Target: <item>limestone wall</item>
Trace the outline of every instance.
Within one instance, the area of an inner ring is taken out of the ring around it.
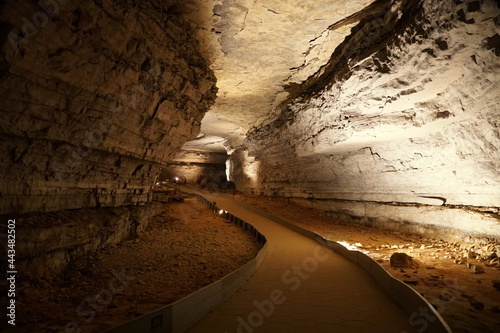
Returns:
[[[0,168],[3,178],[0,184],[0,214],[23,213],[94,207],[140,204],[150,200],[149,191],[159,170],[185,142],[196,137],[204,114],[215,99],[215,77],[199,51],[192,27],[178,13],[173,1],[96,1],[46,0],[31,2],[6,0],[0,4],[0,101],[0,149],[4,154],[0,162]]]
[[[184,179],[189,183],[203,182],[216,182],[220,181],[221,177],[226,178],[226,161],[228,157],[227,153],[223,152],[215,152],[193,151],[181,150],[166,167],[164,171],[167,174],[171,177],[180,177]]]
[[[165,214],[166,209],[165,205],[157,202],[153,202],[142,206],[134,206],[93,209],[66,210],[57,212],[28,214],[30,216],[21,216],[16,218],[17,231],[16,254],[16,266],[22,276],[29,278],[47,278],[52,277],[62,272],[72,259],[99,250],[108,246],[113,246],[125,239],[130,239],[136,237],[146,229],[151,218],[160,214]],[[1,253],[2,260],[6,257],[6,253]]]
[[[390,217],[396,206],[436,205],[451,209],[470,207],[478,214],[476,220],[467,218],[468,228],[476,223],[478,233],[488,234],[484,226],[498,226],[498,208],[500,204],[500,113],[498,101],[500,94],[500,53],[499,34],[500,10],[496,1],[403,1],[391,2],[379,13],[364,18],[336,50],[328,64],[301,85],[289,87],[290,97],[275,120],[255,129],[249,135],[245,146],[232,155],[235,181],[240,189],[260,194],[307,199],[310,204],[321,201],[320,209],[347,213],[353,216],[369,216],[357,209],[360,202],[376,203],[384,208],[377,208],[376,217]],[[441,225],[434,220],[442,217],[428,213],[418,217],[418,210],[411,213],[412,218],[402,218],[400,212],[397,221]],[[455,217],[448,227],[460,229],[462,221]],[[500,238],[500,229],[491,228],[491,236]],[[483,223],[483,211],[488,212],[487,223]]]

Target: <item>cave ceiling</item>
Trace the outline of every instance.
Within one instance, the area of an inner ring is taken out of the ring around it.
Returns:
[[[345,38],[353,27],[363,16],[368,14],[375,1],[357,0],[280,1],[276,0],[224,0],[222,1],[204,1],[202,6],[194,1],[184,3],[184,10],[188,17],[197,25],[198,38],[217,78],[218,94],[216,102],[203,119],[199,139],[190,142],[183,148],[195,150],[221,151],[234,149],[241,145],[250,129],[270,121],[277,116],[279,110],[278,105],[288,97],[287,87],[291,84],[303,82],[329,60],[334,50]]]

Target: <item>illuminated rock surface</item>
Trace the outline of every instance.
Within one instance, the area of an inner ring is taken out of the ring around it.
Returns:
[[[136,204],[150,201],[148,193],[160,169],[185,142],[197,136],[201,120],[216,96],[215,78],[201,54],[190,25],[165,2],[151,1],[146,4],[138,4],[104,1],[70,2],[45,9],[54,15],[53,20],[35,3],[8,1],[1,4],[2,36],[2,54],[0,83],[1,99],[1,148],[4,153],[0,166],[3,176],[1,185],[0,214]]]
[[[498,99],[500,92],[500,13],[498,1],[363,0],[278,1],[250,0],[117,2],[113,1],[62,2],[44,9],[35,3],[6,1],[0,4],[2,58],[0,62],[1,115],[0,119],[3,181],[0,187],[0,214],[17,214],[100,207],[144,205],[152,200],[151,189],[162,167],[172,162],[173,170],[193,182],[213,183],[224,167],[225,154],[231,154],[226,171],[239,190],[265,195],[291,198],[294,202],[326,211],[337,219],[451,239],[500,238],[499,214],[500,122]]]
[[[268,99],[282,102],[276,107],[270,105],[268,114],[275,117],[263,122],[257,116],[242,145],[229,139],[228,146],[237,150],[231,154],[234,181],[239,189],[259,194],[297,198],[297,202],[331,212],[334,217],[360,219],[363,223],[395,228],[446,235],[450,238],[500,236],[500,227],[498,223],[500,148],[498,97],[500,93],[498,26],[500,12],[497,2],[411,1],[382,2],[353,16],[354,25],[343,42],[338,44],[326,64],[303,82],[288,80],[287,97],[277,93]],[[208,128],[213,122],[211,117],[206,117],[201,128]],[[317,41],[324,49],[334,41]],[[222,102],[218,100],[212,112],[216,113]],[[220,94],[224,95],[225,87],[221,86]],[[261,71],[268,71],[264,64]],[[408,227],[408,222],[416,228]]]
[[[300,87],[296,87],[292,96],[284,105],[280,118],[252,131],[248,136],[249,155],[260,158],[258,176],[262,190],[280,192],[284,190],[301,193],[303,197],[323,195],[344,199],[391,202],[418,202],[428,204],[444,204],[490,206],[498,205],[499,135],[498,97],[500,90],[498,76],[500,61],[494,50],[489,49],[487,40],[496,34],[495,17],[500,13],[494,2],[485,2],[481,10],[466,15],[477,23],[465,24],[457,13],[464,5],[455,6],[451,1],[424,1],[421,8],[414,2],[401,1],[401,5],[388,8],[383,17],[385,23],[368,33],[363,26],[376,24],[371,21],[365,23],[336,50],[330,62]],[[361,42],[366,49],[358,48]]]

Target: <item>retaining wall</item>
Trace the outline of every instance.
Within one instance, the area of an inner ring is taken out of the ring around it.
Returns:
[[[205,203],[214,211],[251,233],[264,246],[255,258],[237,270],[220,280],[180,300],[125,324],[107,331],[104,333],[133,332],[183,332],[211,310],[221,303],[242,285],[256,270],[264,258],[267,249],[266,238],[250,224],[221,209],[213,202],[198,194],[193,195]],[[395,278],[386,270],[374,260],[362,252],[355,250],[350,250],[336,242],[327,240],[320,235],[277,217],[272,217],[265,212],[264,215],[281,224],[299,233],[340,254],[366,271],[389,297],[407,314],[410,321],[421,323],[422,320],[426,320],[427,325],[424,332],[441,333],[451,333],[452,331],[440,315],[429,302],[414,289],[401,281]],[[427,317],[422,317],[422,313],[427,313]],[[426,318],[435,318],[430,321]]]

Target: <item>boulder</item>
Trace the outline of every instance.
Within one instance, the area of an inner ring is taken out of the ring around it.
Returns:
[[[471,268],[472,273],[477,274],[485,273],[485,271],[483,267],[479,265],[471,265],[470,270]]]
[[[500,291],[500,280],[494,280],[492,281],[493,285],[493,288],[498,289],[496,290]]]
[[[416,264],[413,260],[412,257],[404,253],[402,253],[396,252],[391,255],[390,260],[390,265],[391,267],[400,268],[410,268],[417,265]]]

